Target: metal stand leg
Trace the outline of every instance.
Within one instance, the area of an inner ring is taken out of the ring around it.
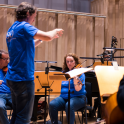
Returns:
[[[46,100],[47,92],[47,88],[51,88],[48,86],[42,86],[42,88],[45,88],[45,107],[44,120],[44,124],[46,124]]]

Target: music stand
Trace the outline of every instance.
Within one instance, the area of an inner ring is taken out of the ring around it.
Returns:
[[[86,72],[87,72],[93,69],[94,68],[76,68],[78,69],[74,69],[68,72],[60,74],[54,74],[53,76],[49,76],[49,79],[52,80],[67,80],[68,78],[69,83],[68,96],[68,124],[70,124],[70,79],[74,78],[74,77]]]
[[[47,82],[48,80],[48,86],[42,86],[42,84],[41,84],[39,80],[39,82],[41,86],[41,88],[37,90],[38,92],[43,88],[45,88],[45,106],[44,119],[44,124],[46,124],[46,101],[47,91],[51,92],[49,91],[51,90],[47,90],[47,88],[50,88],[48,79]],[[33,62],[42,63],[47,63],[47,67],[45,67],[45,74],[47,74],[47,80],[48,78],[49,68],[48,64],[51,63],[58,63],[55,61],[42,61],[36,60]],[[38,77],[37,76],[37,78],[38,78]]]
[[[98,83],[101,100],[101,103],[106,103],[108,102],[103,102],[103,98],[104,96],[107,97],[113,98],[113,102],[111,106],[111,104],[108,105],[107,103],[107,105],[105,104],[106,109],[104,110],[103,108],[102,111],[104,111],[106,113],[107,108],[108,110],[107,115],[105,116],[103,113],[103,118],[106,118],[106,120],[109,124],[108,120],[109,122],[110,120],[110,112],[113,110],[113,105],[114,107],[117,106],[117,100],[115,100],[115,96],[114,98],[112,94],[116,94],[117,90],[118,92],[118,86],[119,88],[120,81],[123,77],[124,73],[124,67],[122,66],[118,66],[118,67],[117,71],[113,66],[96,66],[95,69],[95,71]],[[118,116],[115,116],[111,115],[111,117],[115,117],[116,118]],[[116,111],[117,109],[118,108],[114,108]],[[114,118],[111,118],[113,120]],[[115,112],[118,113],[117,111]],[[108,99],[109,101],[109,98]],[[107,119],[106,117],[107,116]]]

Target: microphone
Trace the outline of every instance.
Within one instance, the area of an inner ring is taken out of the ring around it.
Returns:
[[[103,54],[98,54],[100,55],[96,55],[99,56],[103,56]]]

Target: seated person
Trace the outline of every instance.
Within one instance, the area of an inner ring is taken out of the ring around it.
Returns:
[[[12,106],[11,93],[9,88],[6,83],[6,72],[3,71],[3,68],[6,67],[7,67],[9,59],[9,56],[7,52],[3,50],[0,50],[0,122],[3,124],[9,124],[9,121],[7,117],[6,106],[7,103],[8,105]]]
[[[85,88],[85,75],[84,73],[82,74],[78,77],[74,77],[73,79],[70,79],[70,93],[71,91],[70,96],[70,124],[74,124],[75,116],[75,111],[85,106],[86,91]],[[49,113],[51,120],[52,124],[58,124],[58,111],[65,110],[67,119],[68,119],[68,93],[69,85],[69,81],[62,81],[61,86],[61,92],[60,96],[56,98],[49,103]],[[64,57],[63,70],[64,73],[74,69],[79,63],[80,65],[79,58],[74,54],[70,53],[68,54]],[[87,103],[87,98],[86,101]]]

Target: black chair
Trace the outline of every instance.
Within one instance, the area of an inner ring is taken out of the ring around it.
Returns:
[[[88,115],[89,114],[90,117],[91,116],[93,108],[92,105],[92,83],[88,82],[85,82],[85,84],[86,88],[85,88],[87,92],[86,96],[87,98],[87,104],[85,103],[86,106],[78,110],[77,111],[78,118],[81,124],[83,124],[84,117],[85,115],[85,124],[87,124],[87,113]],[[82,120],[81,122],[78,112],[80,111],[82,114]],[[86,110],[89,110],[89,113],[86,112],[88,111]],[[84,112],[84,110],[85,110],[85,111]],[[85,113],[85,114],[84,115],[84,113]]]
[[[78,116],[78,118],[81,124],[83,124],[84,117],[85,115],[85,124],[87,124],[87,111],[88,109],[89,111],[88,115],[89,114],[91,114],[93,109],[92,104],[92,83],[88,82],[85,82],[85,88],[87,92],[86,96],[87,98],[87,103],[85,103],[85,107],[81,108],[80,109],[76,111]],[[62,116],[60,116],[60,121],[61,119],[62,123],[63,124],[63,112],[64,110],[61,111]],[[81,112],[82,114],[82,122],[80,119],[78,112]],[[76,120],[75,119],[75,124],[76,124]],[[85,114],[84,115],[84,113],[85,113]]]

